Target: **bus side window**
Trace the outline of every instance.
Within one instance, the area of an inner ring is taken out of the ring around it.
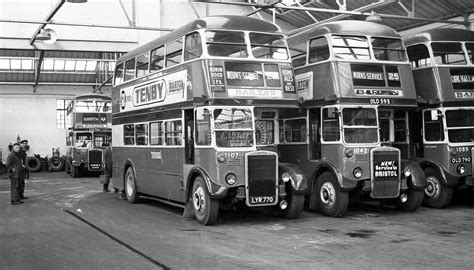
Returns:
[[[138,124],[136,125],[135,126],[135,140],[137,145],[148,145],[148,125],[146,124]]]
[[[310,158],[314,160],[319,158],[321,157],[320,136],[319,130],[320,116],[320,112],[319,110],[315,110],[310,112],[310,143],[309,141],[310,147]]]
[[[181,63],[182,57],[182,43],[183,43],[182,39],[178,39],[178,40],[172,42],[166,45],[166,52],[165,67],[171,67]]]
[[[124,129],[123,131],[124,139],[123,137],[124,145],[134,145],[135,143],[135,136],[134,125],[132,124],[128,124],[130,125],[124,125],[123,128]]]
[[[131,59],[125,62],[125,72],[124,81],[127,81],[132,79],[135,78],[135,58],[133,59]]]
[[[166,145],[182,145],[182,125],[181,120],[177,120],[173,121],[169,121],[165,122],[165,141]]]
[[[140,77],[145,75],[149,73],[149,53],[146,53],[136,58],[136,77]]]
[[[196,32],[190,34],[186,36],[185,40],[185,44],[184,61],[186,61],[194,59],[199,58],[202,54],[203,49],[202,48],[201,38],[200,33]]]
[[[292,61],[294,67],[298,67],[306,65],[307,44],[307,43],[308,42],[305,42],[301,43],[292,45],[289,49]]]
[[[151,51],[151,60],[150,69],[151,71],[155,71],[163,69],[164,65],[164,46],[161,46]]]
[[[124,79],[124,63],[119,63],[121,64],[117,65],[115,72],[115,85],[122,83]],[[71,104],[73,104],[72,102]],[[72,107],[71,108],[72,110]]]
[[[328,59],[330,54],[329,52],[329,48],[328,43],[325,37],[320,37],[314,39],[310,41],[309,54],[309,63],[313,63],[323,61]]]
[[[211,128],[210,130],[211,124],[210,122],[211,118],[211,114],[208,109],[197,108],[195,112],[195,137],[196,145],[210,145],[211,143]]]
[[[162,122],[153,122],[149,124],[150,136],[150,145],[163,145],[163,131]]]

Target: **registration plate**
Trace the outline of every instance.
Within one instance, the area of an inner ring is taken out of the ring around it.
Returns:
[[[251,205],[262,205],[271,204],[275,201],[275,197],[273,196],[251,196],[249,199]]]

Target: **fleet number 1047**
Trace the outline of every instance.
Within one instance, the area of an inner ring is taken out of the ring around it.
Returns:
[[[391,104],[391,100],[387,98],[371,98],[370,100],[370,104]]]

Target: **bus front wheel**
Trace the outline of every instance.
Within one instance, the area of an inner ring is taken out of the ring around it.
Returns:
[[[204,179],[199,175],[195,180],[193,186],[192,195],[192,199],[193,207],[196,219],[203,225],[210,225],[214,224],[217,220],[219,205],[218,201],[210,197],[209,193],[205,184]]]
[[[321,213],[324,215],[332,217],[337,217],[343,215],[346,211],[348,206],[349,198],[348,193],[339,189],[337,180],[335,178],[330,172],[323,172],[317,181],[317,187],[311,196],[317,196],[318,204],[319,204]]]
[[[304,206],[304,194],[298,194],[290,193],[286,198],[288,203],[287,208],[284,209],[280,209],[280,215],[285,218],[290,219],[294,219],[298,218],[301,214],[303,210]]]
[[[138,202],[138,195],[136,181],[134,173],[132,167],[129,167],[126,172],[125,181],[125,191],[126,197],[129,202],[133,204]]]
[[[430,207],[435,208],[443,208],[447,206],[450,202],[452,198],[453,194],[453,188],[448,187],[443,184],[441,176],[435,169],[428,167],[424,171],[426,177],[427,183],[425,190],[424,204]]]

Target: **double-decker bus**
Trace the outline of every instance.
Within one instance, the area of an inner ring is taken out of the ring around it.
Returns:
[[[289,164],[279,164],[276,148],[278,133],[277,122],[278,108],[298,107],[291,62],[285,38],[278,26],[258,19],[236,16],[214,16],[195,20],[122,56],[116,65],[113,94],[112,123],[113,149],[113,186],[124,191],[128,201],[134,203],[142,196],[150,197],[163,202],[184,208],[183,216],[194,217],[202,224],[210,225],[216,222],[219,207],[243,205],[250,207],[275,207],[286,218],[296,218],[302,212],[307,184],[305,176],[296,167]]]
[[[424,170],[427,180],[427,186],[425,190],[425,204],[434,208],[441,208],[446,206],[450,203],[455,188],[474,186],[472,175],[473,170],[474,122],[474,31],[447,28],[431,30],[404,38],[413,73],[420,111],[413,120],[411,133],[415,135],[413,139],[416,144],[415,157]]]
[[[106,95],[92,93],[78,96],[71,101],[67,109],[67,117],[69,117],[71,125],[68,129],[68,133],[66,139],[66,172],[75,178],[79,177],[84,172],[98,172],[102,170],[102,156],[104,147],[103,143],[110,143],[112,137],[111,130],[112,123],[111,118],[111,97]]]
[[[288,41],[293,60],[298,95],[302,102],[302,110],[289,109],[281,113],[280,149],[282,161],[292,161],[305,171],[310,183],[309,209],[320,209],[321,213],[328,216],[340,216],[346,211],[350,198],[389,200],[398,208],[407,211],[414,211],[421,205],[426,181],[423,172],[417,163],[406,159],[406,151],[410,149],[407,122],[407,110],[416,108],[416,97],[413,80],[405,49],[400,36],[396,31],[386,26],[370,22],[348,20],[320,24],[311,29],[289,37]]]

